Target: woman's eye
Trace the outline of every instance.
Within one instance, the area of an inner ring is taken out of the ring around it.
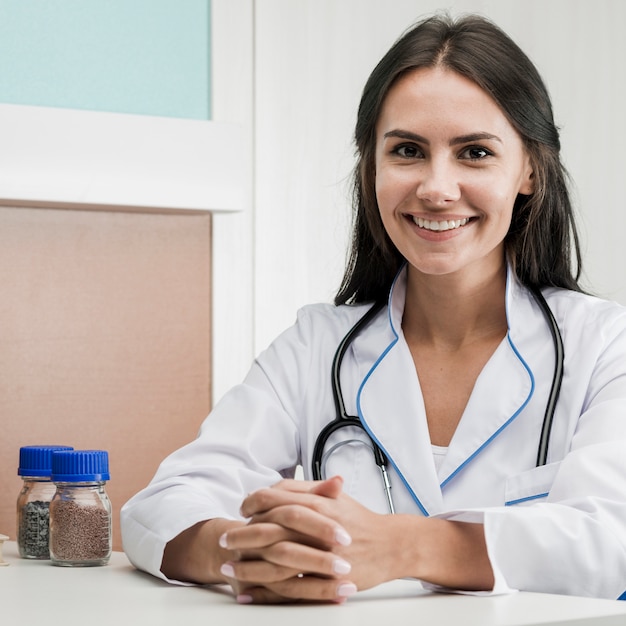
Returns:
[[[421,152],[417,146],[408,144],[400,145],[393,149],[393,153],[403,158],[410,159],[418,158],[421,156]]]
[[[461,154],[461,158],[472,160],[480,160],[492,155],[490,151],[482,147],[478,146],[472,146],[463,150]]]

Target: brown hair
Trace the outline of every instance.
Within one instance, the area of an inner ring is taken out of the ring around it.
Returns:
[[[393,84],[406,73],[422,67],[446,67],[473,81],[491,96],[520,135],[531,160],[535,190],[530,196],[519,195],[515,201],[511,226],[505,240],[506,253],[519,279],[531,287],[555,286],[580,291],[581,254],[567,183],[567,175],[561,162],[559,134],[554,122],[550,97],[537,69],[525,54],[501,29],[481,16],[466,16],[456,20],[446,15],[438,15],[421,21],[398,40],[377,65],[366,83],[359,106],[355,134],[357,162],[354,172],[353,206],[354,218],[351,248],[342,283],[335,298],[335,304],[370,302],[386,299],[391,284],[404,259],[386,233],[380,217],[375,191],[375,166],[376,126],[385,97]]]

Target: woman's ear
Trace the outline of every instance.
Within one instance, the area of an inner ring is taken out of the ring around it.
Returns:
[[[531,163],[530,158],[526,157],[527,158],[526,167],[523,175],[518,193],[525,195],[532,195],[535,190],[535,181],[533,168]]]

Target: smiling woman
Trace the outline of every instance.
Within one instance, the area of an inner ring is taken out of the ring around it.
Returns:
[[[257,357],[243,383],[227,393],[203,423],[197,439],[165,459],[150,485],[124,505],[122,517],[125,550],[135,565],[172,582],[230,583],[240,604],[314,600],[341,603],[352,594],[395,578],[414,577],[430,588],[498,594],[516,589],[617,598],[626,590],[626,421],[626,308],[582,293],[578,283],[579,249],[551,105],[543,80],[526,55],[500,28],[484,18],[435,16],[419,22],[398,40],[375,68],[365,86],[357,117],[353,239],[343,281],[334,304],[303,307],[296,322]],[[301,464],[305,480],[289,480]],[[553,416],[553,429],[543,427],[544,415]],[[560,384],[564,401],[554,404]],[[378,489],[381,468],[386,490]]]
[[[501,303],[506,281],[505,238],[510,228],[514,206],[519,196],[531,194],[533,188],[531,163],[521,138],[494,100],[474,82],[445,67],[445,59],[436,66],[409,71],[397,80],[387,94],[378,118],[375,159],[375,183],[377,203],[384,231],[407,264],[407,289],[403,328],[422,387],[432,445],[448,446],[457,427],[479,374],[507,332],[506,314]],[[454,314],[448,312],[443,299],[453,294],[457,303],[465,300],[469,294],[482,294],[483,329],[469,332]],[[441,351],[441,341],[449,342],[449,349]],[[454,326],[453,334],[444,325]]]

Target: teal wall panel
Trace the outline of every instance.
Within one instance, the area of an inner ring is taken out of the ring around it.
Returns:
[[[0,102],[210,120],[210,0],[0,0]]]

